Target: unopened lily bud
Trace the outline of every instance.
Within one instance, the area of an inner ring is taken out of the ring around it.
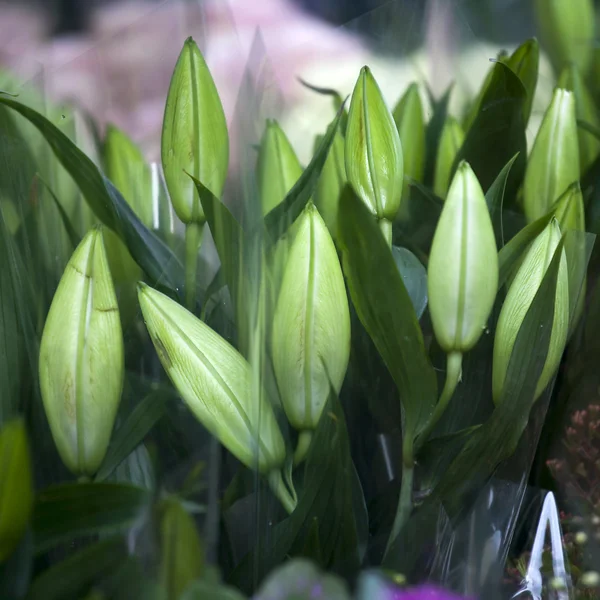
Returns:
[[[428,268],[429,309],[436,338],[444,352],[466,352],[476,344],[484,330],[495,300],[498,284],[498,258],[494,232],[484,194],[475,174],[467,162],[461,160],[451,184],[433,239]]]
[[[529,221],[533,221],[547,214],[555,202],[566,190],[568,186],[579,180],[580,172],[578,142],[574,93],[557,87],[554,92],[552,101],[543,119],[532,148],[525,173],[523,199],[525,215]]]
[[[138,293],[139,300],[145,322],[161,363],[178,392],[191,411],[210,433],[217,437],[224,446],[246,466],[257,469],[264,474],[279,473],[286,459],[285,444],[271,405],[262,391],[257,398],[252,392],[252,373],[250,365],[238,351],[208,326],[172,299],[140,282]]]
[[[282,202],[302,174],[303,170],[292,146],[284,132],[275,120],[268,120],[267,125],[262,138],[258,157],[257,170],[258,187],[262,210],[262,214],[265,215]]]
[[[25,533],[33,507],[33,486],[31,468],[31,462],[25,426],[23,421],[19,419],[6,422],[0,429],[0,563],[10,556],[17,546]]]
[[[567,64],[574,63],[586,77],[591,64],[594,47],[595,12],[593,0],[536,0],[535,10],[543,48],[547,52],[556,71],[560,72]]]
[[[133,141],[121,130],[111,124],[107,129],[104,147],[104,161],[107,176],[120,192],[142,222],[148,228],[152,227],[153,219],[152,176],[150,168],[146,162],[141,151]]]
[[[464,141],[465,135],[460,123],[453,116],[448,116],[442,130],[440,137],[436,158],[434,178],[434,193],[441,198],[445,198],[447,192],[449,188],[453,165],[457,155]]]
[[[74,474],[86,476],[93,475],[99,467],[106,453],[120,400],[124,373],[124,353],[119,311],[100,228],[93,228],[82,240],[69,261],[54,296],[45,324],[41,341],[39,367],[41,393],[46,414],[57,449],[65,465]]]
[[[575,101],[575,106],[576,118],[596,128],[600,128],[600,119],[593,99],[579,71],[575,65],[569,65],[563,71],[558,81],[558,86],[573,93]],[[583,175],[594,162],[600,153],[600,141],[594,135],[579,126],[577,130],[580,165],[580,171]]]
[[[195,223],[202,225],[205,219],[195,185],[188,173],[197,179],[219,199],[222,195],[228,168],[229,154],[229,142],[225,115],[215,84],[201,52],[192,38],[187,38],[179,57],[170,84],[164,116],[161,143],[161,155],[165,179],[173,207],[180,220],[186,224]]]
[[[333,238],[336,239],[337,234],[339,201],[342,190],[347,181],[344,154],[344,139],[338,129],[335,135],[333,142],[319,179],[315,193],[315,203]]]
[[[531,244],[517,272],[509,289],[498,320],[495,337],[493,359],[493,398],[496,403],[500,402],[511,355],[516,339],[521,326],[546,273],[561,239],[561,232],[557,221],[554,217],[546,227]],[[566,344],[569,322],[569,287],[566,255],[563,249],[559,264],[555,295],[555,302],[551,336],[546,360],[535,391],[535,400],[539,397],[556,371]]]
[[[308,432],[299,443],[306,446],[310,438],[310,432],[316,428],[332,387],[339,392],[346,373],[350,349],[350,320],[347,296],[342,271],[334,244],[323,220],[314,206],[309,204],[299,218],[297,232],[291,247],[276,308],[272,332],[273,365],[280,390],[284,409],[291,425],[300,432]],[[299,447],[296,459],[300,461],[306,448]]]
[[[397,128],[391,113],[373,76],[368,67],[363,67],[354,89],[350,106],[345,141],[345,161],[348,180],[357,194],[365,203],[378,220],[393,221],[399,209],[401,200],[404,174],[403,151]]]
[[[397,126],[403,150],[404,168],[404,174],[405,178],[402,196],[404,200],[408,192],[409,178],[420,183],[423,179],[425,162],[425,127],[423,111],[418,85],[414,83],[409,86],[393,111],[393,117]]]

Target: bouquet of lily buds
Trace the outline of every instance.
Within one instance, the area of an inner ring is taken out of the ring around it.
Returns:
[[[520,588],[506,589],[507,568],[529,549],[527,536],[514,536],[527,489],[547,487],[543,469],[551,426],[582,378],[581,356],[593,357],[599,298],[600,256],[594,248],[595,231],[600,229],[600,87],[593,78],[598,62],[591,42],[594,18],[591,1],[552,1],[540,8],[541,41],[555,69],[556,83],[530,148],[526,136],[536,92],[541,48],[535,38],[496,58],[465,115],[449,114],[450,91],[436,99],[418,82],[401,91],[395,108],[387,103],[370,68],[361,68],[351,97],[310,86],[335,104],[330,126],[317,137],[311,162],[303,166],[277,120],[262,111],[260,82],[249,66],[243,94],[243,117],[229,125],[205,58],[192,38],[185,40],[166,95],[160,165],[150,164],[124,132],[112,127],[101,133],[88,116],[63,106],[47,106],[7,74],[0,75],[0,595],[4,599],[122,599],[447,598],[505,598]],[[536,597],[595,597],[594,563],[600,555],[589,546],[567,570],[542,581],[524,567],[523,589]],[[238,140],[239,171],[231,175],[229,139]]]

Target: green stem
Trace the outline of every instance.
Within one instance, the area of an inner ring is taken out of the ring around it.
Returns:
[[[267,477],[269,485],[274,494],[279,500],[289,515],[295,510],[298,501],[293,497],[283,481],[282,475],[280,470],[274,470],[269,473]]]
[[[313,432],[310,430],[302,430],[299,434],[298,441],[294,455],[293,462],[294,466],[296,466],[303,462],[307,454],[312,440]]]
[[[195,222],[191,222],[186,225],[185,236],[185,291],[186,307],[193,312],[195,308],[196,300],[196,283],[197,267],[199,248],[202,241],[204,228],[204,224],[199,224]]]
[[[385,218],[381,218],[378,223],[381,231],[387,244],[391,249],[392,246],[392,222]]]
[[[414,460],[412,454],[412,441],[403,452],[402,475],[401,487],[399,501],[396,514],[390,535],[387,544],[384,556],[384,561],[396,539],[402,530],[412,511],[413,482],[414,470]]]
[[[461,377],[462,369],[462,352],[450,352],[447,356],[447,366],[445,384],[442,393],[431,417],[427,425],[419,436],[417,445],[419,447],[426,442],[441,417],[445,411]]]

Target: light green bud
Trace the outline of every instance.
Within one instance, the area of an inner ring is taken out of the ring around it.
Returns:
[[[446,120],[441,133],[437,151],[434,176],[434,193],[441,198],[445,198],[449,187],[452,173],[452,169],[456,157],[464,141],[465,135],[461,126],[455,118],[449,115]]]
[[[339,392],[346,373],[350,349],[350,320],[347,296],[342,271],[334,244],[323,220],[314,205],[309,204],[299,218],[297,232],[291,247],[275,312],[272,333],[273,366],[281,394],[283,406],[290,423],[296,430],[309,432],[317,426],[332,387]],[[300,448],[296,459],[301,460],[304,450]],[[308,433],[300,443],[307,444],[310,437]]]
[[[272,408],[263,393],[258,398],[252,395],[252,372],[249,364],[237,350],[208,326],[172,299],[140,282],[138,290],[139,301],[147,328],[161,362],[176,389],[197,419],[235,456],[247,466],[266,474],[283,466],[286,456],[285,444]]]
[[[555,202],[566,190],[568,186],[579,180],[580,173],[577,128],[575,112],[575,101],[573,93],[557,87],[554,92],[552,101],[544,116],[531,151],[525,174],[523,194],[524,211],[528,221],[534,221],[548,213]]]
[[[292,146],[284,132],[275,120],[268,120],[260,145],[257,166],[257,180],[262,210],[262,214],[265,215],[282,202],[302,174],[303,170]]]
[[[78,475],[93,475],[99,467],[106,453],[120,400],[124,373],[124,353],[119,311],[104,245],[101,228],[94,228],[88,232],[74,252],[59,283],[48,314],[41,339],[39,366],[41,393],[46,414],[57,449],[64,463],[71,472]]]
[[[113,125],[108,125],[104,145],[104,159],[106,175],[120,192],[142,222],[147,227],[151,229],[153,222],[152,174],[149,166],[146,162],[140,149],[124,132]]]
[[[428,267],[429,308],[436,339],[445,352],[466,352],[476,344],[484,330],[495,300],[498,284],[498,257],[494,232],[484,194],[477,178],[468,163],[461,161],[452,182],[433,238]]]
[[[187,173],[191,174],[219,199],[222,195],[228,168],[229,154],[229,143],[226,120],[221,102],[211,74],[198,47],[191,37],[184,44],[173,73],[168,94],[164,116],[161,143],[161,155],[165,179],[173,207],[180,220],[185,224],[194,223],[202,225],[206,220],[193,181]]]
[[[556,72],[560,72],[568,63],[574,63],[581,71],[583,75],[587,76],[593,56],[595,31],[595,16],[593,0],[536,0],[535,5],[536,18],[540,32],[540,38],[544,49],[548,54]]]
[[[414,82],[408,88],[397,104],[393,112],[393,117],[398,130],[403,150],[404,168],[405,179],[401,198],[405,199],[408,193],[409,178],[418,182],[422,182],[424,173],[425,161],[425,127],[423,111],[418,85]]]
[[[600,119],[593,98],[588,90],[582,77],[579,71],[575,65],[570,65],[563,70],[558,81],[558,86],[574,93],[576,118],[597,128],[600,128]],[[583,175],[594,162],[600,153],[600,142],[594,135],[580,127],[577,128],[578,137],[578,141],[580,165],[580,171]]]
[[[344,150],[344,138],[338,129],[335,135],[333,142],[319,179],[315,193],[315,203],[333,238],[336,239],[337,235],[339,202],[342,190],[347,181],[345,165]],[[318,145],[320,141],[320,137],[316,144]]]
[[[557,221],[554,217],[546,227],[531,244],[517,272],[509,289],[498,320],[495,337],[493,359],[493,397],[496,404],[500,401],[511,356],[516,339],[524,319],[539,288],[561,239],[561,232]],[[547,357],[535,391],[535,400],[539,397],[556,371],[563,353],[567,338],[569,322],[569,287],[566,255],[563,249],[560,260],[555,295],[555,302],[551,336]]]
[[[33,491],[31,467],[31,461],[24,422],[20,419],[15,419],[4,424],[0,430],[0,564],[13,553],[22,538],[28,525],[33,505]]]
[[[345,161],[348,180],[357,194],[365,203],[378,220],[393,221],[399,209],[401,200],[404,174],[403,151],[397,128],[391,113],[373,76],[368,67],[363,67],[354,89],[350,106],[345,141]]]

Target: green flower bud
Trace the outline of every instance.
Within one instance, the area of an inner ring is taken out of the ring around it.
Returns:
[[[577,129],[575,110],[575,101],[573,93],[557,87],[554,92],[552,101],[545,114],[531,151],[525,174],[523,195],[524,211],[528,220],[533,221],[547,214],[558,198],[566,191],[567,187],[579,179],[580,174]]]
[[[585,211],[582,192],[578,181],[567,188],[564,194],[558,199],[553,208],[555,216],[558,222],[561,231],[565,232],[571,230],[585,232]]]
[[[445,198],[450,182],[454,161],[464,141],[465,135],[461,126],[455,118],[449,115],[446,120],[441,133],[436,158],[434,178],[434,193],[441,198]]]
[[[433,239],[428,268],[429,307],[434,331],[439,344],[445,352],[466,352],[476,344],[484,330],[495,300],[498,284],[498,258],[494,232],[484,194],[477,178],[468,163],[461,161],[451,184]]]
[[[403,152],[399,134],[391,113],[373,76],[368,67],[363,67],[353,92],[348,119],[345,143],[345,161],[348,180],[357,194],[379,220],[393,221],[400,206],[404,174],[403,159]]]
[[[146,227],[152,228],[153,222],[152,174],[149,167],[145,160],[141,151],[125,133],[111,124],[107,129],[104,147],[104,161],[107,176],[117,188]]]
[[[144,284],[139,284],[138,295],[145,323],[160,360],[173,384],[191,411],[210,433],[217,437],[224,446],[245,465],[266,474],[283,466],[286,456],[285,444],[271,406],[263,394],[257,398],[252,395],[252,372],[249,364],[237,350],[208,326],[172,299]]]
[[[600,119],[593,99],[579,71],[575,65],[570,65],[563,70],[558,82],[558,86],[574,93],[576,118],[600,129]],[[584,174],[600,154],[600,141],[592,134],[582,128],[578,127],[578,141],[580,165],[580,173]]]
[[[275,120],[268,120],[261,142],[258,158],[257,169],[257,174],[259,193],[263,215],[265,215],[282,202],[302,174],[302,168],[294,150],[284,132]]]
[[[10,556],[25,533],[33,507],[33,492],[31,468],[31,462],[25,426],[22,420],[18,419],[7,422],[0,430],[0,563]]]
[[[425,161],[425,127],[423,111],[418,85],[414,83],[409,86],[392,113],[398,130],[403,150],[405,180],[402,194],[402,198],[406,198],[408,192],[409,178],[422,183],[424,173]]]
[[[335,134],[334,140],[325,163],[315,191],[315,203],[333,238],[336,239],[337,234],[338,220],[339,201],[342,190],[347,181],[345,165],[344,150],[344,139],[339,130]],[[317,141],[317,147],[320,141],[320,137]]]
[[[205,220],[194,182],[187,173],[191,174],[217,197],[221,198],[227,173],[229,157],[229,143],[226,120],[221,102],[213,80],[202,54],[192,38],[187,38],[178,60],[171,81],[164,115],[161,144],[161,154],[165,179],[175,212],[183,223],[188,224],[193,222],[202,225]]]
[[[542,43],[551,60],[556,72],[560,72],[568,63],[574,63],[586,77],[591,64],[594,46],[595,13],[593,0],[536,0],[535,9]]]
[[[517,336],[527,312],[539,288],[561,239],[561,233],[557,220],[553,219],[531,244],[511,284],[501,311],[497,325],[494,344],[493,363],[493,398],[496,403],[500,401],[510,359]],[[556,371],[565,347],[569,323],[569,287],[566,255],[563,249],[560,261],[555,296],[555,303],[551,337],[546,361],[536,388],[535,399],[539,397]]]
[[[57,449],[66,467],[77,475],[93,475],[99,467],[106,453],[121,396],[124,371],[124,353],[119,311],[100,227],[88,232],[73,254],[59,283],[48,314],[41,339],[39,367],[41,393],[46,414]]]
[[[299,431],[312,430],[317,426],[332,386],[339,392],[347,369],[350,349],[350,320],[348,303],[344,281],[336,249],[325,224],[314,205],[309,204],[299,218],[297,232],[291,247],[275,312],[272,333],[273,366],[278,383],[285,412],[291,425]]]

